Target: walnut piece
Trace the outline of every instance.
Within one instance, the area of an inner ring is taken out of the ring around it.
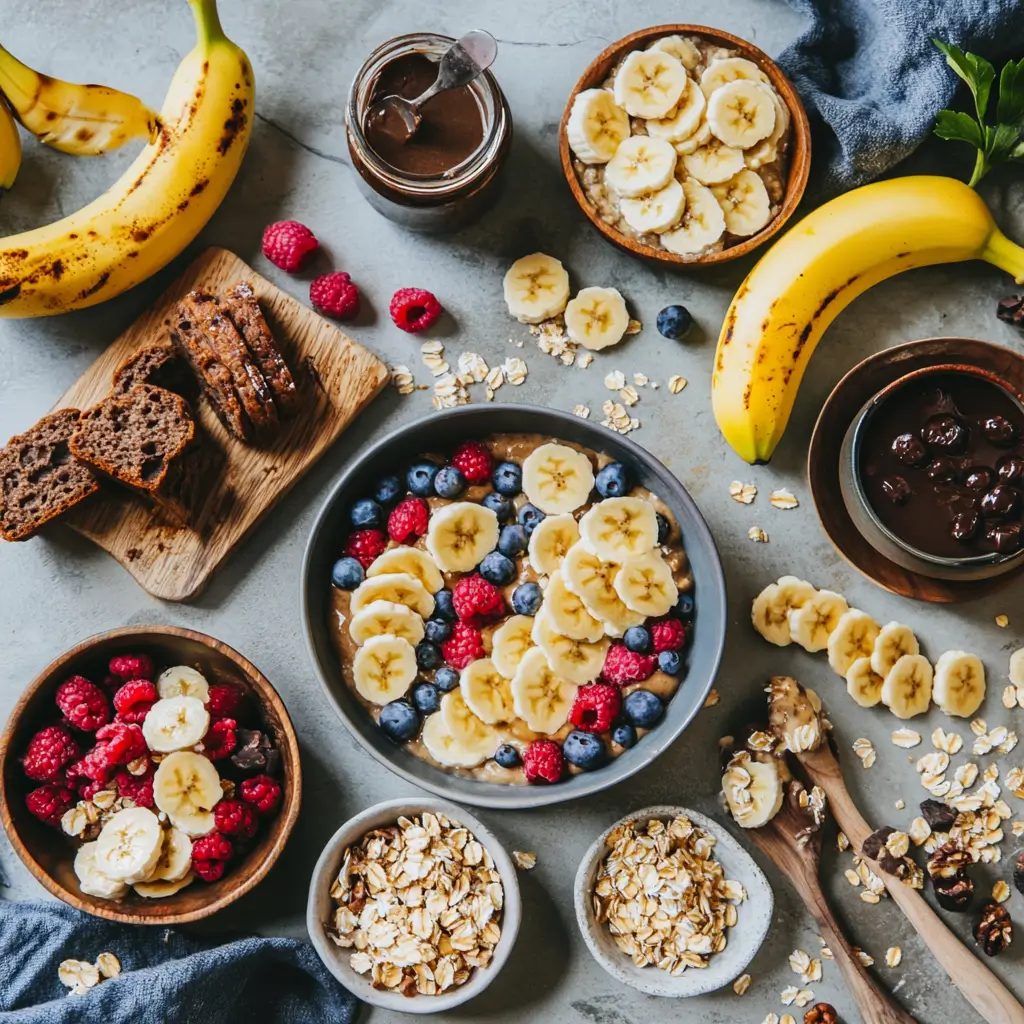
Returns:
[[[974,936],[976,941],[986,954],[991,957],[997,955],[1010,945],[1012,940],[1012,925],[1009,913],[1004,907],[996,903],[988,903],[983,910],[981,917],[974,930]]]
[[[832,1005],[824,1002],[819,1002],[812,1007],[805,1013],[804,1020],[804,1024],[838,1024],[839,1018],[836,1010]]]

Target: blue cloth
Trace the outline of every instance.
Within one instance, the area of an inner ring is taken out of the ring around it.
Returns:
[[[92,917],[59,903],[0,901],[0,1020],[7,1024],[269,1024],[352,1024],[359,1003],[330,975],[309,943],[283,938],[238,938],[222,943],[161,927],[132,927]],[[66,958],[94,961],[102,951],[117,955],[124,971],[119,978],[102,981],[86,995],[72,997],[58,979],[58,965]]]
[[[999,71],[1006,58],[1024,56],[1024,13],[1019,0],[787,0],[790,6],[811,19],[810,27],[777,61],[802,95],[814,131],[810,199],[821,201],[877,177],[908,156],[930,134],[938,111],[949,106],[960,82],[931,41],[934,37],[988,58]],[[994,85],[989,114],[994,117],[996,89]],[[965,149],[966,144],[942,143]]]

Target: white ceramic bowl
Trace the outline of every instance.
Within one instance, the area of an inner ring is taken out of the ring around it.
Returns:
[[[620,819],[599,836],[586,853],[576,874],[574,900],[577,923],[587,945],[596,960],[616,980],[650,995],[681,998],[708,993],[731,983],[751,961],[766,937],[772,918],[774,899],[770,883],[752,858],[724,828],[698,812],[676,806],[654,806],[637,811]],[[598,869],[607,852],[606,840],[612,830],[632,821],[642,828],[651,819],[669,821],[681,814],[716,838],[715,857],[722,865],[726,877],[742,884],[748,896],[746,901],[738,905],[738,924],[727,932],[728,943],[722,952],[711,955],[708,968],[687,970],[675,977],[653,966],[638,967],[616,945],[606,926],[595,921],[591,897]]]
[[[515,943],[521,919],[521,899],[515,867],[493,833],[473,815],[455,805],[429,797],[390,800],[374,805],[347,821],[326,844],[313,871],[307,903],[307,929],[314,947],[326,966],[344,987],[365,1003],[391,1010],[414,1014],[429,1014],[449,1010],[470,1000],[487,988],[501,970]],[[425,812],[442,814],[468,828],[490,854],[501,877],[504,893],[504,903],[501,920],[501,935],[489,967],[475,969],[466,984],[438,995],[407,997],[397,992],[373,989],[368,975],[359,975],[348,966],[349,951],[338,946],[327,936],[325,928],[333,916],[335,905],[329,891],[337,876],[345,849],[360,840],[365,833],[375,828],[394,824],[400,816],[413,817]]]

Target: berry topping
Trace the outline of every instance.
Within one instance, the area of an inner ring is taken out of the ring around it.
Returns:
[[[475,441],[467,441],[460,445],[455,451],[451,459],[451,464],[461,471],[465,479],[473,483],[480,483],[488,480],[491,475],[493,463],[489,448],[483,442]]]
[[[213,719],[203,740],[203,754],[212,761],[228,757],[233,753],[237,745],[236,720],[229,718]]]
[[[236,686],[224,684],[210,685],[206,702],[206,706],[210,715],[215,718],[233,718],[237,720],[245,720],[246,698],[244,691]]]
[[[347,272],[333,272],[315,278],[310,285],[310,300],[313,306],[318,312],[340,320],[350,320],[358,315],[360,307],[360,293]]]
[[[508,769],[513,769],[519,767],[522,763],[522,759],[518,749],[512,743],[504,743],[498,747],[494,755],[494,759],[499,766]]]
[[[120,720],[128,723],[141,724],[147,714],[158,697],[157,690],[153,683],[143,679],[128,681],[117,690],[113,697],[113,704]]]
[[[109,663],[109,671],[111,675],[125,682],[138,679],[150,680],[154,678],[155,667],[151,658],[146,655],[121,655],[113,657]]]
[[[234,856],[234,847],[230,839],[216,831],[214,831],[193,841],[192,850],[193,861],[219,861],[226,862]]]
[[[492,483],[496,491],[504,496],[513,497],[519,494],[522,488],[522,470],[518,464],[511,462],[502,462],[494,470],[492,476]]]
[[[506,585],[516,576],[516,565],[510,558],[497,551],[492,551],[485,556],[478,568],[480,575],[488,582],[498,586]]]
[[[127,771],[117,771],[114,780],[118,794],[122,797],[131,799],[136,806],[151,808],[155,806],[153,790],[153,767],[150,763],[143,775],[135,775]]]
[[[380,528],[383,524],[384,518],[383,509],[379,503],[371,499],[360,499],[354,503],[350,511],[350,520],[353,526],[358,529],[369,528]]]
[[[381,531],[374,529],[367,529],[353,532],[349,537],[344,550],[345,555],[356,558],[363,568],[367,568],[386,548],[386,539]]]
[[[263,255],[276,266],[283,270],[293,273],[300,271],[310,262],[318,247],[318,241],[310,229],[296,221],[289,220],[272,223],[265,228],[262,240]]]
[[[564,760],[562,750],[557,743],[550,740],[536,740],[529,744],[522,756],[524,775],[528,782],[544,781],[550,783],[556,783],[561,779],[564,768]]]
[[[539,610],[543,597],[543,592],[537,583],[531,581],[520,585],[513,591],[511,599],[512,608],[515,613],[525,615],[533,615]]]
[[[434,295],[428,291],[417,288],[403,288],[394,293],[389,308],[390,316],[397,327],[410,333],[417,333],[427,329],[439,318],[443,308]]]
[[[621,711],[622,703],[621,694],[618,687],[609,684],[595,683],[581,686],[578,690],[569,714],[569,721],[578,728],[586,732],[600,733],[608,730]]]
[[[197,876],[204,881],[211,883],[219,880],[223,876],[227,862],[220,860],[193,860],[192,869]]]
[[[242,781],[239,787],[239,792],[242,800],[254,807],[261,814],[269,814],[275,811],[281,800],[281,788],[278,782],[266,775],[260,775]]]
[[[81,752],[77,743],[68,729],[62,725],[53,725],[45,728],[35,734],[29,742],[27,750],[22,762],[25,773],[31,779],[44,782],[54,780],[63,768],[71,762],[77,760]]]
[[[135,724],[116,721],[100,728],[96,733],[97,745],[86,755],[86,759],[99,751],[103,750],[103,758],[113,765],[126,764],[148,754],[148,748],[141,727]]]
[[[544,513],[538,508],[529,502],[521,506],[517,514],[518,522],[523,526],[527,536],[531,535],[536,527],[545,517]]]
[[[652,624],[650,631],[655,653],[660,653],[664,651],[678,650],[684,646],[686,639],[686,628],[680,620],[673,618],[667,618]]]
[[[428,497],[432,495],[436,476],[438,472],[438,466],[432,462],[427,461],[411,465],[406,475],[406,482],[409,490],[415,495],[421,497]]]
[[[647,690],[639,689],[629,694],[624,703],[625,714],[630,723],[638,728],[651,728],[660,720],[664,712],[664,704],[658,696]]]
[[[382,706],[378,719],[378,723],[383,732],[391,739],[398,743],[407,742],[419,731],[420,721],[417,711],[408,701],[399,699]]]
[[[638,738],[635,728],[629,723],[624,722],[615,726],[612,732],[612,739],[614,743],[625,749],[631,748],[636,743]]]
[[[462,622],[479,627],[501,616],[505,611],[505,603],[501,593],[495,586],[479,575],[473,575],[462,578],[453,588],[453,600],[456,613]]]
[[[491,491],[486,494],[481,501],[481,504],[495,513],[498,519],[499,523],[505,523],[512,518],[515,510],[513,502],[507,497],[495,491]]]
[[[400,476],[392,475],[383,478],[377,483],[375,494],[376,502],[385,507],[390,507],[402,497],[404,490]]]
[[[421,669],[428,670],[438,667],[442,661],[442,654],[439,647],[435,643],[425,640],[420,642],[416,645],[415,652],[417,664]]]
[[[451,634],[451,623],[443,619],[436,618],[428,620],[425,624],[425,639],[433,644],[439,644],[448,638]]]
[[[214,820],[216,830],[223,835],[235,837],[243,841],[253,838],[258,830],[258,819],[253,809],[247,804],[239,800],[221,800],[214,809]]]
[[[498,547],[499,552],[509,558],[514,558],[527,550],[529,541],[528,532],[525,526],[518,524],[503,526],[499,534]]]
[[[60,828],[62,815],[76,802],[75,794],[66,786],[60,784],[50,783],[38,787],[26,795],[26,805],[30,813],[39,820],[55,828]]]
[[[651,632],[643,626],[635,626],[627,628],[622,639],[625,645],[630,651],[640,654],[646,654],[651,652],[652,648],[652,643]]]
[[[410,543],[427,532],[429,518],[429,510],[426,502],[419,498],[410,498],[400,502],[389,514],[387,527],[389,536],[399,544]],[[370,563],[363,563],[365,567]]]
[[[632,482],[625,466],[621,463],[614,462],[604,466],[595,476],[595,486],[601,498],[620,497],[628,494],[632,486]]]
[[[460,685],[460,680],[459,672],[447,665],[441,667],[435,672],[434,683],[441,692],[450,692]],[[446,651],[446,656],[450,661],[451,659]],[[457,624],[456,630],[460,627]]]
[[[603,742],[600,738],[590,733],[581,731],[573,731],[566,738],[563,745],[563,755],[572,764],[580,769],[588,771],[601,767],[607,760],[607,752]]]
[[[434,480],[434,488],[438,496],[448,499],[458,498],[466,488],[466,479],[460,470],[454,466],[445,466],[438,471]]]
[[[644,655],[631,651],[623,644],[614,643],[609,647],[602,671],[602,676],[606,682],[618,686],[622,686],[635,682],[641,682],[649,678],[657,668],[657,659],[655,655]]]
[[[690,621],[693,617],[695,606],[695,602],[691,593],[680,593],[676,607],[676,612],[684,623]]]
[[[480,632],[467,622],[458,622],[454,624],[451,637],[440,645],[446,661],[456,669],[460,670],[466,667],[470,662],[486,656]],[[439,669],[438,674],[444,671]]]
[[[440,706],[440,692],[438,686],[427,682],[420,682],[413,686],[410,695],[413,704],[420,713],[426,715],[438,711]]]
[[[446,589],[442,589],[434,595],[435,600],[434,617],[452,622],[456,617],[454,607],[452,590]]]
[[[336,587],[343,590],[354,590],[365,579],[365,573],[362,563],[354,556],[345,556],[337,561],[332,568],[332,584]]]
[[[661,671],[669,675],[676,676],[681,675],[683,668],[683,660],[678,650],[667,650],[658,653],[658,664]]]
[[[56,693],[56,704],[70,724],[84,731],[91,732],[110,721],[111,711],[108,698],[100,688],[82,676],[76,675],[61,684]]]
[[[672,340],[680,340],[686,336],[693,324],[693,318],[684,305],[671,305],[662,309],[657,316],[656,325],[658,330],[663,336]]]

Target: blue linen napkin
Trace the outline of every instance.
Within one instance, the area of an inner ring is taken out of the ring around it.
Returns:
[[[126,926],[87,915],[60,903],[0,901],[0,1019],[7,1024],[229,1024],[284,1022],[288,1024],[352,1024],[359,1004],[329,973],[309,944],[292,939],[245,937],[223,943],[167,928]],[[68,957],[93,962],[102,952],[113,952],[123,966],[121,977],[102,981],[86,995],[72,996],[58,979],[58,965]]]
[[[777,60],[803,97],[814,131],[811,186],[807,196],[817,203],[877,177],[908,156],[931,132],[938,111],[949,106],[960,82],[931,41],[932,36],[988,58],[999,70],[1007,58],[1024,56],[1024,14],[1019,0],[787,0],[790,6],[810,18],[810,27]],[[994,110],[995,88],[989,105]]]

